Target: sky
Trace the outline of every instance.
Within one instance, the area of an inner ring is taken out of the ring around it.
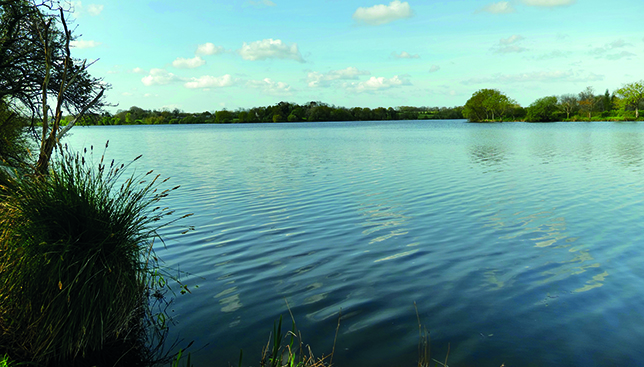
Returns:
[[[643,0],[514,0],[506,1],[474,0],[425,1],[339,0],[128,0],[73,1],[76,40],[71,56],[96,62],[88,71],[113,86],[107,93],[107,102],[118,105],[111,112],[135,106],[146,109],[179,109],[189,113],[272,105],[284,101],[302,104],[316,100],[343,107],[461,106],[479,89],[490,88],[499,90],[525,107],[541,97],[580,92],[590,85],[598,95],[644,78],[644,28],[641,23],[644,6]]]

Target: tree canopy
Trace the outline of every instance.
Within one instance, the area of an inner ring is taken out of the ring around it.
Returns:
[[[506,95],[495,89],[481,89],[473,94],[471,98],[466,103],[463,110],[463,116],[472,122],[479,122],[489,120],[502,119],[510,107],[517,103],[506,96]]]
[[[29,114],[28,118],[32,126],[39,124],[43,127],[40,136],[40,154],[36,170],[41,173],[46,173],[52,151],[62,136],[86,113],[98,113],[105,104],[103,92],[110,87],[99,78],[92,77],[87,70],[91,63],[71,57],[70,44],[74,37],[66,22],[65,15],[67,11],[61,7],[59,2],[51,0],[0,0],[0,98],[9,111]],[[60,124],[64,112],[76,116],[63,128]]]
[[[621,88],[616,91],[615,93],[623,98],[623,103],[630,106],[634,107],[635,111],[635,117],[638,118],[639,116],[639,106],[644,100],[644,80],[639,81],[631,83],[625,85]]]
[[[527,109],[526,121],[533,122],[549,122],[556,121],[558,118],[559,107],[558,104],[558,100],[556,96],[550,96],[541,98],[532,103]]]

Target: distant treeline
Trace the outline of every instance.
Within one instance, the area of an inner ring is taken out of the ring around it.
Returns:
[[[281,102],[275,105],[264,107],[256,107],[249,109],[239,109],[234,111],[222,110],[214,112],[190,113],[184,112],[178,109],[171,110],[147,110],[134,106],[127,110],[122,110],[113,115],[107,112],[100,115],[87,116],[77,125],[126,125],[149,124],[187,124],[210,123],[236,123],[291,122],[348,121],[407,120],[454,119],[463,119],[463,107],[414,107],[404,106],[393,108],[378,107],[373,109],[357,107],[351,108],[339,107],[320,102],[312,102],[302,105],[286,102]]]
[[[522,107],[514,100],[498,90],[494,89],[483,89],[476,91],[466,103],[462,112],[464,117],[471,122],[490,122],[513,121],[542,122],[565,121],[631,121],[640,119],[639,111],[644,105],[644,80],[626,84],[612,93],[607,89],[604,94],[596,94],[593,88],[589,86],[578,94],[567,94],[559,96],[550,96],[539,98],[526,108]]]

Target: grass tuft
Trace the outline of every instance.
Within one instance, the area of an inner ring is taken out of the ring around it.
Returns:
[[[0,190],[0,345],[12,354],[12,359],[47,364],[86,358],[100,352],[116,341],[139,341],[143,332],[142,319],[153,319],[148,302],[150,290],[167,284],[159,272],[158,260],[154,254],[153,243],[161,239],[156,230],[172,222],[162,220],[173,212],[152,209],[168,192],[157,193],[159,175],[154,176],[151,171],[142,177],[124,175],[128,165],[103,164],[104,154],[97,165],[93,162],[92,149],[88,158],[81,154],[74,154],[65,149],[53,164],[49,175],[10,179]],[[159,313],[155,325],[166,321]]]

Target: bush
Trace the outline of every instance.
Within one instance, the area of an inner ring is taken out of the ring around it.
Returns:
[[[150,171],[146,175],[123,177],[126,165],[103,164],[103,156],[97,166],[86,160],[84,155],[65,152],[53,165],[49,175],[14,179],[0,191],[0,343],[20,358],[42,363],[70,360],[102,349],[105,344],[117,340],[141,337],[132,334],[148,310],[148,294],[156,273],[157,261],[152,248],[153,241],[159,238],[157,230],[165,224],[159,221],[173,212],[155,205],[173,189],[158,192],[159,178]]]
[[[558,120],[558,112],[557,97],[552,96],[538,99],[534,102],[527,108],[526,121],[533,122],[550,122]]]

